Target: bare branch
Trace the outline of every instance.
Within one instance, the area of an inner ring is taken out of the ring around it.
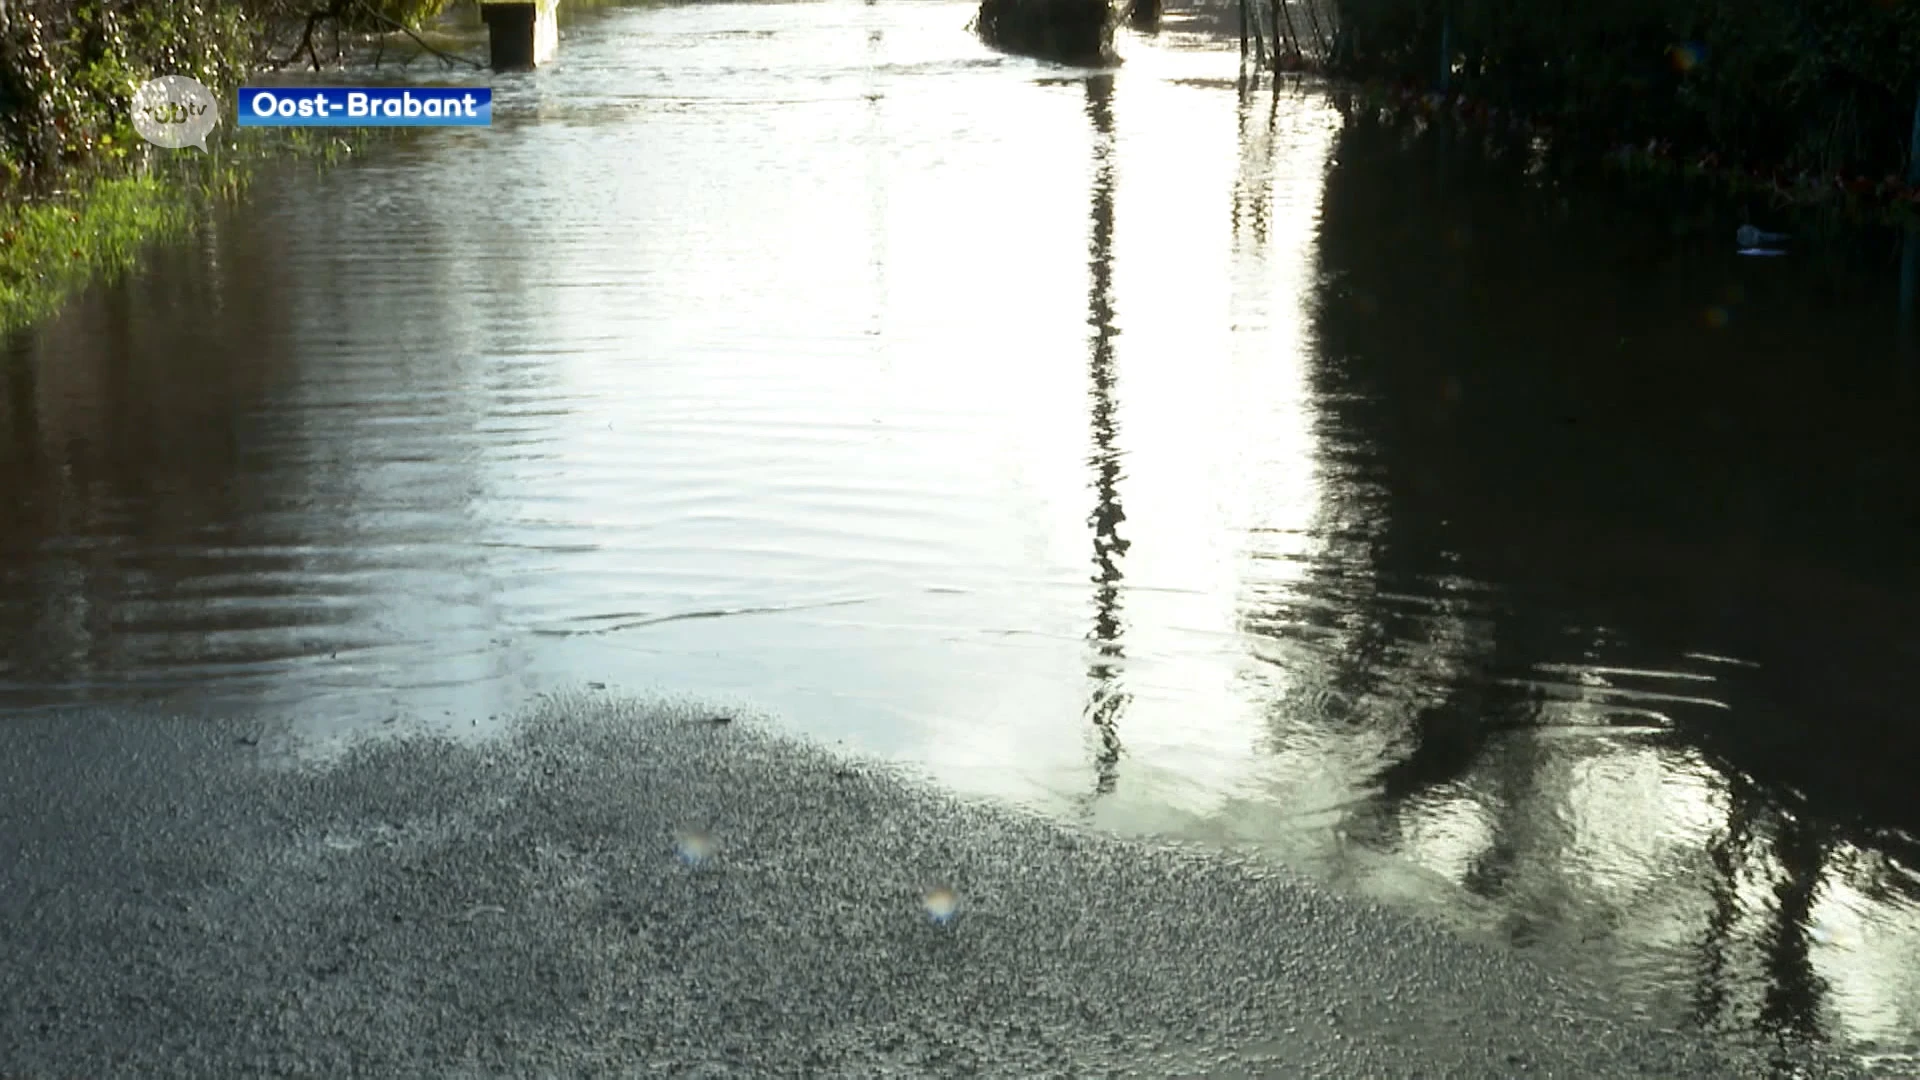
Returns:
[[[375,67],[383,62],[388,38],[392,30],[403,33],[417,45],[420,51],[409,55],[401,64],[404,69],[423,53],[435,56],[446,66],[464,64],[483,69],[487,64],[467,57],[449,53],[427,42],[411,27],[381,12],[363,0],[330,0],[326,5],[306,10],[297,43],[284,58],[267,60],[270,67],[280,69],[296,64],[305,56],[315,71],[325,66],[318,50],[317,35],[322,32],[322,23],[327,24],[333,38],[333,63],[344,61],[345,51],[341,40],[348,13],[356,10],[373,22],[388,28],[389,32],[378,35],[378,48],[374,60]]]
[[[299,42],[284,59],[269,62],[274,69],[282,69],[297,62],[304,52],[310,58],[313,69],[318,71],[322,66],[314,39],[315,31],[323,20],[334,20],[335,26],[350,0],[332,0],[327,6],[309,10],[306,14]]]
[[[423,50],[436,56],[448,67],[456,63],[464,63],[476,68],[486,68],[485,64],[467,57],[447,53],[431,45],[424,40],[409,26],[391,18],[367,5],[363,0],[351,0],[361,10],[376,20],[407,35],[417,45]]]

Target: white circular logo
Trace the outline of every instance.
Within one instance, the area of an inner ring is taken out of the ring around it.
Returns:
[[[152,144],[171,149],[193,146],[205,152],[207,136],[218,122],[217,104],[211,90],[190,76],[169,75],[149,80],[136,91],[132,105],[132,122],[137,134]]]

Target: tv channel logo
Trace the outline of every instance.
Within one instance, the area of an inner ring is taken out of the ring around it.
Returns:
[[[148,80],[135,91],[132,104],[132,123],[137,134],[150,143],[170,150],[193,146],[207,153],[207,138],[218,122],[218,107],[215,97],[205,85],[188,76],[169,75]]]

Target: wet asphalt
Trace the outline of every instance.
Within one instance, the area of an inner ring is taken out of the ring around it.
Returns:
[[[0,1077],[382,1077],[819,1076],[1730,1077],[1863,1075],[1835,1063],[1785,1058],[1641,1026],[1529,959],[1327,891],[1253,860],[1218,852],[1108,838],[1006,808],[955,799],[882,766],[792,742],[753,717],[716,725],[698,706],[585,695],[548,699],[495,739],[388,734],[325,762],[289,752],[255,720],[97,712],[28,714],[0,721]],[[925,887],[939,882],[960,892],[959,915],[942,926],[921,908]],[[675,835],[688,827],[710,832],[708,857],[689,864]]]

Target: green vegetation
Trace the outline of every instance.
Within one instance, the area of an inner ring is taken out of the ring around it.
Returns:
[[[1332,67],[1343,74],[1447,91],[1522,113],[1551,130],[1556,142],[1597,148],[1642,147],[1691,160],[1711,155],[1712,164],[1740,171],[1805,173],[1851,185],[1920,179],[1909,171],[1920,111],[1920,5],[1906,0],[1629,0],[1583,5],[1525,3],[1520,0],[1334,0],[1339,17]]]
[[[183,205],[159,178],[128,176],[96,181],[85,188],[82,197],[59,198],[35,204],[0,206],[0,328],[12,328],[44,315],[67,291],[99,273],[118,274],[131,268],[142,245],[150,239],[177,234],[187,222]]]
[[[237,88],[252,58],[255,39],[244,11],[237,5],[198,0],[80,0],[15,3],[0,6],[0,134],[0,182],[11,195],[42,187],[75,168],[95,168],[123,158],[139,144],[130,124],[130,96],[144,80],[160,74],[188,74],[222,94]]]
[[[250,129],[213,154],[140,148],[94,169],[68,171],[65,188],[0,203],[0,334],[49,315],[72,290],[98,278],[111,279],[133,268],[145,243],[179,237],[222,202],[240,196],[259,167],[268,161],[296,157],[325,165],[383,133],[357,133],[352,143],[335,133],[317,129]]]
[[[291,150],[326,160],[349,145],[336,134],[311,131],[235,131],[229,118],[215,133],[216,153],[157,151],[138,139],[131,126],[131,95],[146,79],[165,74],[191,75],[228,101],[250,71],[304,61],[319,65],[329,54],[318,42],[342,34],[416,26],[442,12],[449,0],[0,0],[0,332],[13,329],[49,313],[67,292],[94,277],[128,271],[145,241],[179,234],[219,199],[235,196],[258,163]]]

